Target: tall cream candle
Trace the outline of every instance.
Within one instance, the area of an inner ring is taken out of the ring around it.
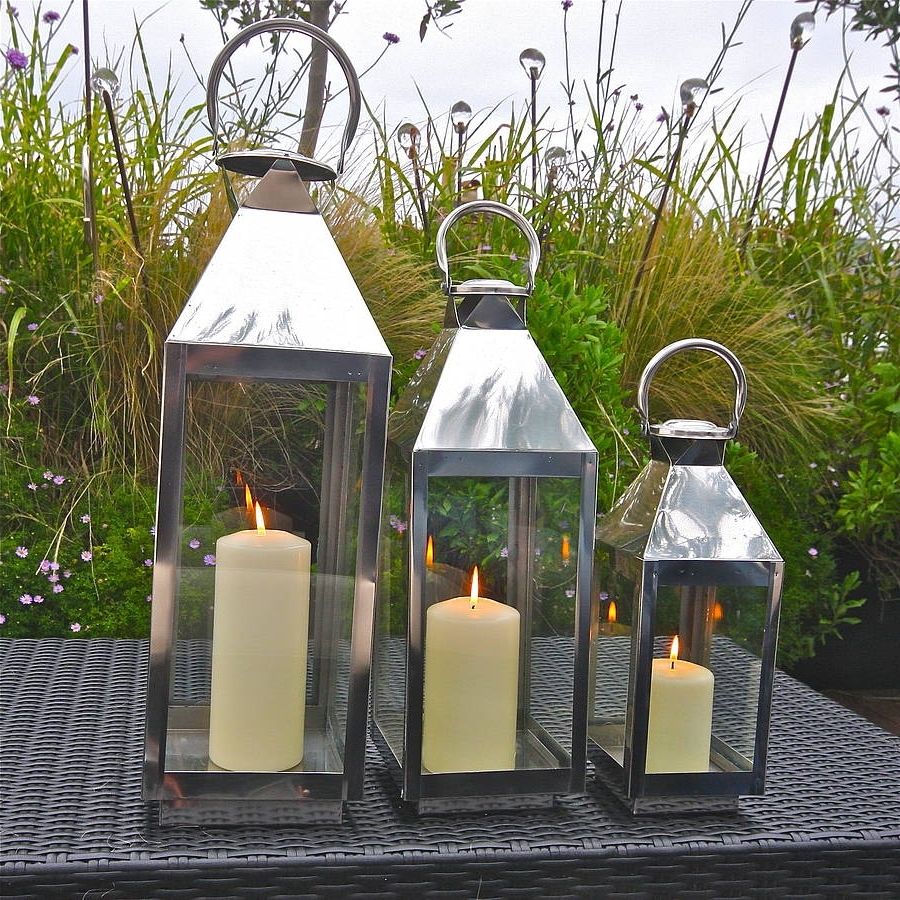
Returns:
[[[673,642],[673,651],[669,659],[653,659],[652,665],[646,773],[680,773],[709,771],[714,683],[713,673],[705,667],[677,658],[677,636]]]
[[[505,770],[515,768],[520,616],[517,610],[488,598],[477,597],[477,573],[473,585],[473,596],[452,598],[430,606],[426,613],[423,738],[423,767],[433,773]]]
[[[298,765],[303,759],[309,608],[311,545],[308,541],[285,531],[257,529],[235,532],[217,540],[216,561],[209,747],[210,760],[221,768],[243,771],[281,771]]]

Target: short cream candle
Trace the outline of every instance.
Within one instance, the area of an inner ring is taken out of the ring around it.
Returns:
[[[426,611],[423,737],[423,767],[432,773],[506,770],[515,768],[519,659],[520,615],[514,608],[477,595],[477,568],[471,596],[454,598],[436,603]]]
[[[714,683],[713,673],[705,667],[677,658],[677,636],[673,642],[672,654],[669,659],[653,659],[652,666],[646,768],[647,773],[681,773],[709,771]]]
[[[283,771],[301,763],[303,756],[308,638],[311,545],[309,541],[285,531],[259,528],[222,536],[216,543],[216,561],[209,746],[210,760],[219,767],[237,771]]]

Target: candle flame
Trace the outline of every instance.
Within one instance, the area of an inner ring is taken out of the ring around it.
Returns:
[[[671,668],[674,669],[675,667],[675,663],[678,658],[679,646],[679,639],[677,635],[673,639],[672,645],[670,651],[669,657],[671,662]]]
[[[251,493],[248,485],[244,482],[245,492],[245,503],[248,515],[252,515],[254,507]]]
[[[724,617],[724,609],[719,601],[715,601],[712,610],[712,617],[713,621],[721,621]]]
[[[608,623],[617,623],[617,607],[615,601],[610,601],[608,609]]]
[[[570,538],[569,534],[563,534],[561,540],[561,545],[560,549],[561,555],[562,562],[568,562],[570,559],[571,548],[570,547]]]
[[[264,518],[262,508],[257,500],[255,508],[255,513],[257,533],[260,535],[264,535],[266,531]]]
[[[479,588],[478,571],[477,565],[473,569],[470,594],[471,602],[471,608],[475,609],[477,604]]]
[[[429,534],[427,542],[425,558],[426,566],[430,568],[434,566],[434,551],[433,538]]]

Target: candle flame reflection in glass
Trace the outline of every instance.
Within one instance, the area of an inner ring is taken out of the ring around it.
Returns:
[[[255,508],[255,513],[257,533],[260,535],[264,535],[266,531],[264,518],[262,508],[257,500]]]
[[[426,564],[430,569],[434,564],[434,552],[433,537],[429,534],[427,541],[425,560]]]
[[[570,536],[567,534],[563,534],[561,541],[561,558],[563,562],[569,562],[570,558]]]
[[[248,515],[252,515],[253,511],[253,502],[251,493],[248,485],[246,483],[244,484],[245,490],[245,503]]]
[[[477,605],[479,587],[478,574],[478,569],[476,565],[473,570],[470,595],[471,601],[471,609],[476,609]]]
[[[608,608],[608,623],[617,623],[617,607],[615,601],[611,601]]]
[[[714,621],[720,621],[724,619],[724,609],[719,601],[715,601],[712,611],[712,617]]]
[[[671,668],[674,669],[675,667],[675,663],[678,657],[679,645],[679,640],[677,634],[673,639],[672,645],[670,651],[669,657],[671,662]]]

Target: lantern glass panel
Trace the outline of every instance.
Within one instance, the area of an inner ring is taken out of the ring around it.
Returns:
[[[346,731],[350,643],[354,600],[359,491],[365,411],[365,384],[314,382],[264,382],[189,379],[186,392],[183,496],[178,544],[173,662],[170,679],[166,771],[261,771],[341,772]],[[253,748],[279,745],[278,720],[302,729],[302,760],[289,766],[254,756]],[[305,563],[290,559],[291,574],[284,577],[266,553],[270,539],[298,546],[297,537],[310,541],[308,608],[304,602]],[[218,739],[223,747],[240,730],[246,735],[239,748],[224,750],[232,762],[210,760],[211,706],[217,706],[226,737]],[[223,542],[240,532],[264,543],[255,545],[256,556],[234,562]],[[258,501],[264,521],[265,536],[258,533],[255,510]]]

